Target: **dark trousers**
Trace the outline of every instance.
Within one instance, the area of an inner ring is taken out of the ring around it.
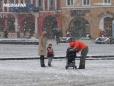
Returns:
[[[85,61],[88,51],[88,47],[84,48],[81,52],[81,55],[80,60],[79,69],[85,69]]]
[[[41,67],[45,67],[44,56],[45,55],[41,55],[40,58],[40,63]]]

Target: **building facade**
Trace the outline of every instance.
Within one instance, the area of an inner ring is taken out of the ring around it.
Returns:
[[[61,36],[66,36],[70,33],[71,36],[76,37],[84,37],[88,34],[90,34],[92,38],[95,38],[101,35],[104,35],[109,37],[112,36],[112,22],[114,19],[114,9],[113,11],[114,5],[114,0],[0,0],[0,34],[2,38],[3,36],[4,31],[6,31],[10,34],[8,34],[9,38],[15,37],[20,37],[20,38],[33,36],[38,37],[43,30],[46,30],[48,33],[48,38],[52,39],[53,38],[57,35],[59,34]],[[3,4],[12,4],[12,3],[17,5],[18,7],[7,6]],[[18,4],[26,4],[26,6],[24,7],[22,7]]]
[[[60,0],[0,0],[0,29],[0,33],[1,37],[3,37],[3,33],[7,31],[8,32],[8,36],[9,38],[16,37],[14,38],[18,37],[20,38],[32,36],[38,37],[40,34],[42,30],[46,29],[50,35],[48,35],[49,38],[53,38],[54,34],[55,34],[57,29],[61,27],[60,18],[58,13],[57,15],[57,13],[60,8]],[[23,7],[23,4],[27,6]]]
[[[64,16],[63,19],[64,17],[63,25],[66,27],[63,27],[64,33],[65,35],[68,30],[73,36],[78,37],[83,37],[87,35],[88,34],[90,34],[92,38],[95,38],[101,35],[104,35],[110,37],[112,36],[112,22],[114,19],[114,0],[63,0],[61,1],[62,5],[62,13],[60,13]],[[67,22],[64,22],[65,21]]]
[[[38,7],[35,0],[0,0],[0,22],[1,20],[0,25],[0,36],[3,37],[4,37],[4,32],[7,32],[8,34],[8,38],[15,38],[20,37],[18,38],[22,37],[21,38],[36,34],[37,33],[37,29],[34,27],[38,27],[36,26],[35,25],[35,18],[38,16],[34,14],[37,12],[37,7]],[[23,3],[24,5],[26,2],[26,6],[23,7]]]

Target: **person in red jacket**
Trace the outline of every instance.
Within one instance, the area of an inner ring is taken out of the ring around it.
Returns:
[[[71,47],[72,45],[76,50],[77,54],[79,52],[81,52],[80,62],[79,67],[79,69],[85,69],[85,59],[88,53],[88,46],[84,43],[81,41],[75,40],[77,41],[73,41],[69,43]]]
[[[48,66],[51,67],[52,60],[54,57],[54,51],[52,47],[52,44],[50,42],[47,48],[47,52],[48,62]]]

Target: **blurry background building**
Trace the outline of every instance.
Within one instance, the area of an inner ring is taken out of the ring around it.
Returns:
[[[62,5],[62,15],[65,17],[62,17],[63,22],[61,23],[65,26],[61,29],[63,29],[64,34],[69,31],[70,33],[71,31],[71,35],[75,37],[79,37],[78,38],[87,36],[87,34],[91,34],[89,35],[93,38],[99,37],[97,36],[104,35],[110,37],[111,37],[112,33],[112,21],[114,18],[114,0],[63,0],[61,1]]]
[[[52,39],[59,34],[59,36],[66,36],[68,32],[71,36],[78,38],[85,37],[89,34],[92,38],[95,38],[101,35],[104,35],[110,37],[112,36],[112,22],[114,19],[114,0],[0,0],[0,36],[3,37],[4,32],[7,32],[8,34],[8,38],[22,38],[24,37],[29,38],[32,36],[36,37],[37,38],[43,30],[46,30],[48,33],[48,38]],[[26,4],[26,7],[6,7],[2,4],[8,4],[7,3],[12,4],[10,3],[19,4]]]
[[[60,8],[60,4],[59,0],[0,0],[0,32],[1,38],[3,35],[6,30],[8,34],[8,38],[12,38],[22,37],[20,38],[33,36],[38,37],[40,35],[41,31],[45,29],[49,33],[48,38],[54,38],[56,31],[60,26],[61,28],[61,23],[57,23],[60,22],[59,15],[56,15],[56,13],[59,9]],[[8,7],[3,4],[26,4],[26,7]]]

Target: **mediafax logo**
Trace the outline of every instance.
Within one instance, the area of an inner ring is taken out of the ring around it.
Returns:
[[[26,7],[26,4],[25,3],[21,4],[23,3],[16,3],[18,4],[12,3],[5,3],[4,2],[3,7]]]

